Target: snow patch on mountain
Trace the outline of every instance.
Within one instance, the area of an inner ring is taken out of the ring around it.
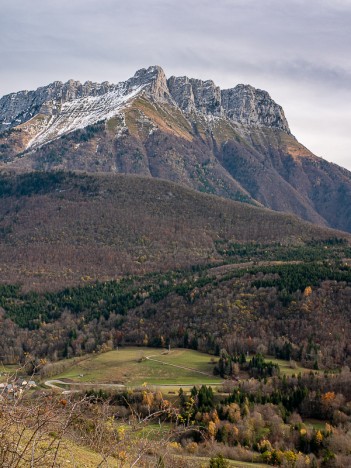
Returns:
[[[50,118],[44,121],[42,130],[33,137],[27,144],[27,149],[38,147],[63,135],[96,123],[99,121],[109,119],[116,115],[133,98],[142,91],[145,85],[135,87],[126,89],[125,86],[117,86],[116,89],[99,96],[88,96],[63,103],[61,108],[59,114],[50,116]],[[30,120],[27,125],[31,124]]]

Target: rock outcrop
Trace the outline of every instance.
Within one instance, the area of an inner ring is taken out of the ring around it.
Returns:
[[[129,90],[137,88],[141,88],[152,96],[157,100],[173,103],[167,84],[167,79],[165,74],[162,68],[158,66],[152,66],[147,69],[144,68],[137,71],[134,76],[127,81],[126,84],[127,89]]]
[[[168,81],[168,87],[173,98],[182,111],[189,113],[196,111],[195,98],[194,96],[192,84],[189,78],[185,76],[183,77],[178,77],[172,76]]]
[[[196,79],[190,79],[187,77],[171,77],[168,81],[168,85],[172,96],[180,109],[186,112],[198,112],[205,115],[212,115],[217,116],[222,114],[221,101],[221,93],[220,88],[216,86],[212,80],[203,81]]]
[[[70,80],[65,83],[58,81],[52,83],[45,87],[41,87],[34,91],[22,91],[4,96],[0,100],[0,130],[5,130],[19,125],[29,120],[37,114],[50,115],[59,115],[63,103],[88,96],[101,96],[117,88],[116,86],[106,82],[100,84],[89,81],[83,84],[78,81]]]
[[[277,128],[287,133],[290,133],[289,125],[285,117],[283,109],[274,101],[266,91],[260,90],[248,85],[240,84],[233,88],[221,91],[221,100],[226,116],[230,119],[246,125],[255,126],[263,126]]]

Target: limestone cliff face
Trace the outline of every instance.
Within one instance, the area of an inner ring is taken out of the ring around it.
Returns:
[[[225,111],[226,116],[230,119],[248,125],[278,128],[286,133],[290,133],[289,125],[285,117],[283,108],[273,101],[267,91],[256,89],[249,85],[240,84],[233,88],[221,91],[222,105]]]
[[[109,84],[107,81],[100,84],[89,81],[83,84],[78,81],[70,80],[65,83],[58,81],[52,83],[45,87],[41,87],[34,91],[22,91],[7,95],[0,99],[0,130],[5,130],[19,125],[29,120],[37,114],[50,115],[58,115],[61,109],[62,103],[89,96],[100,96],[116,88],[116,85]]]
[[[178,77],[172,76],[167,82],[170,93],[176,103],[182,111],[189,113],[196,111],[196,107],[192,84],[189,78],[185,76],[183,77]]]
[[[181,110],[189,113],[194,112],[198,112],[205,115],[221,115],[222,111],[221,104],[221,95],[220,88],[216,86],[212,80],[204,81],[196,79],[190,79],[187,77],[176,77],[172,76],[168,81],[168,87],[173,98]]]
[[[205,115],[220,116],[225,117],[235,122],[245,125],[278,128],[286,133],[290,133],[289,125],[285,117],[283,109],[274,101],[266,91],[256,89],[249,85],[244,85],[240,84],[233,88],[225,90],[221,90],[211,80],[203,81],[186,77],[171,77],[168,81],[168,87],[173,98],[182,111],[189,113],[194,112],[198,112]]]
[[[168,102],[173,102],[167,84],[167,79],[165,74],[162,68],[158,66],[152,66],[147,69],[141,69],[136,72],[134,76],[127,81],[127,89],[136,88],[142,88],[146,92],[153,96],[157,100]]]

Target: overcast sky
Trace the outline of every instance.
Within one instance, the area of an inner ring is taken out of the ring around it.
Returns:
[[[293,134],[314,153],[351,170],[351,0],[74,0],[0,0],[0,95],[24,89],[33,89],[56,80],[66,81],[70,79],[117,82],[129,78],[137,69],[157,64],[163,67],[167,75],[185,75],[196,78],[211,79],[222,88],[232,87],[239,83],[248,83],[258,88],[267,90],[276,101],[283,106]]]

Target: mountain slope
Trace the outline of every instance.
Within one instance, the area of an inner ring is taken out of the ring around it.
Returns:
[[[15,93],[0,99],[0,158],[3,168],[22,170],[45,170],[58,169],[97,172],[131,173],[171,180],[197,190],[268,207],[278,211],[293,213],[311,222],[351,232],[351,176],[350,172],[315,156],[299,143],[291,133],[282,108],[271,99],[267,92],[245,85],[240,85],[228,90],[221,90],[212,82],[179,77],[167,78],[160,66],[140,70],[130,79],[117,85],[70,82],[64,84],[57,82],[36,91]]]
[[[57,288],[94,279],[112,279],[128,273],[140,273],[177,268],[212,262],[217,263],[223,261],[223,254],[218,251],[217,242],[249,243],[253,242],[276,243],[299,246],[313,239],[320,240],[338,237],[350,241],[350,235],[303,222],[296,217],[196,192],[170,182],[141,176],[105,175],[91,176],[60,172],[48,173],[32,173],[13,176],[0,176],[0,283],[21,283],[30,289]]]

